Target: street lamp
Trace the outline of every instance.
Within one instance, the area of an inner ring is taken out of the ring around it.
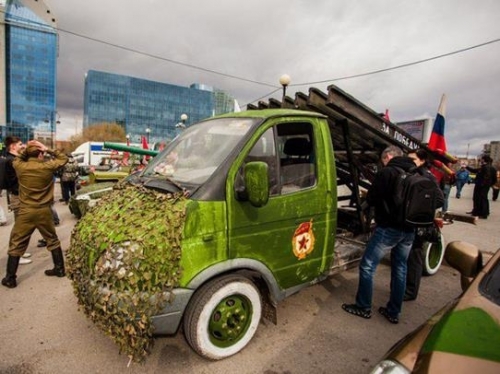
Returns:
[[[146,128],[147,139],[148,145],[149,147],[150,135],[151,130],[150,128]]]
[[[45,123],[49,123],[50,125],[51,139],[51,149],[54,149],[54,140],[56,128],[55,130],[55,124],[59,124],[61,123],[59,119],[60,117],[59,113],[56,111],[51,111],[48,113],[50,113],[49,117],[44,120]]]
[[[181,121],[175,125],[176,128],[181,129],[185,129],[186,127],[185,122],[187,121],[188,117],[188,115],[184,113],[180,116]]]
[[[283,87],[282,100],[281,106],[284,107],[285,100],[286,94],[286,89],[287,87],[290,83],[291,79],[289,75],[285,74],[284,74],[280,77],[279,82],[282,86]]]

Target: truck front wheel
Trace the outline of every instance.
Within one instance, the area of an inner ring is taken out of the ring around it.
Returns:
[[[262,310],[261,296],[256,286],[249,279],[239,276],[231,275],[214,280],[201,287],[193,296],[189,303],[184,316],[184,334],[190,346],[201,356],[213,360],[219,360],[235,354],[245,347],[253,337],[260,321]]]
[[[439,240],[436,242],[423,242],[424,256],[424,265],[423,274],[428,276],[433,275],[438,271],[441,264],[443,260],[445,251],[445,244],[444,239],[442,234],[440,232],[439,236]]]

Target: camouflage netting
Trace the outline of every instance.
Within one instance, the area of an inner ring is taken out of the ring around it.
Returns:
[[[79,303],[90,318],[118,344],[121,353],[125,353],[135,361],[142,361],[148,354],[153,344],[153,328],[151,317],[159,312],[172,298],[171,290],[178,285],[181,273],[180,264],[181,249],[180,245],[185,218],[185,208],[187,200],[180,194],[166,194],[143,188],[126,184],[122,184],[103,197],[95,207],[77,223],[72,233],[71,244],[67,254],[67,271]]]

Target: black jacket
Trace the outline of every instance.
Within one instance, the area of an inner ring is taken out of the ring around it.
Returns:
[[[11,153],[7,153],[6,159],[7,157],[6,169],[5,171],[6,173],[7,191],[15,195],[19,195],[19,188],[18,179],[15,170],[13,166],[13,160],[17,157]]]
[[[373,182],[367,193],[367,203],[375,208],[375,221],[378,226],[383,227],[389,227],[412,232],[413,228],[405,227],[404,222],[397,222],[396,208],[396,204],[394,200],[394,195],[395,185],[400,172],[396,167],[408,171],[415,168],[416,166],[411,158],[404,156],[399,156],[391,159],[387,165],[377,172]]]

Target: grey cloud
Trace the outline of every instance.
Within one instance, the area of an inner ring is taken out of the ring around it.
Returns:
[[[322,0],[311,1],[301,0],[252,0],[248,1],[226,0],[211,1],[193,0],[148,1],[88,0],[84,2],[72,0],[45,0],[57,19],[61,29],[177,61],[233,75],[278,86],[279,75],[286,73],[292,77],[291,96],[296,90],[307,92],[309,86],[292,86],[296,84],[337,78],[409,63],[498,38],[497,16],[500,12],[500,2],[493,0],[480,0],[473,2],[446,0],[435,2],[403,2],[395,0],[365,0],[353,2]],[[500,42],[457,55],[402,69],[360,78],[315,84],[321,90],[333,82],[378,112],[389,108],[392,121],[410,120],[423,115],[435,116],[442,92],[448,95],[448,111],[446,119],[446,135],[451,152],[463,152],[464,144],[470,144],[470,154],[479,154],[484,143],[500,138],[495,121],[500,115],[496,99],[500,94],[498,85],[492,84],[500,79]],[[237,80],[156,59],[78,37],[61,31],[58,77],[59,111],[71,118],[82,115],[84,73],[91,69],[106,71],[186,86],[194,82],[209,84],[229,92],[243,105],[271,92],[272,87]],[[279,91],[272,96],[281,97]]]

